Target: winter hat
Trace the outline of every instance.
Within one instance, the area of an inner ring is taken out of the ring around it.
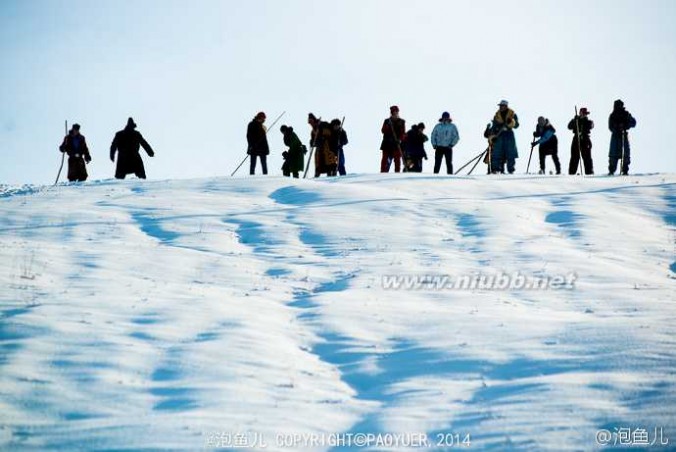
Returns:
[[[76,123],[74,125],[73,123],[72,129],[75,130],[80,130],[80,125]]]
[[[450,120],[450,113],[446,111],[444,111],[441,116],[440,121],[447,120],[447,119]]]
[[[586,107],[582,107],[579,112],[581,116],[582,115],[588,115],[589,113],[588,109]]]
[[[283,125],[280,127],[280,131],[283,133],[286,133],[289,129],[290,128],[285,125]]]
[[[266,119],[266,117],[265,113],[261,111],[262,112],[257,113],[256,117],[254,118],[259,119]]]
[[[502,99],[498,105],[501,106],[507,106],[509,105],[508,101],[503,99],[503,101]]]
[[[394,105],[390,107],[390,112],[392,113],[399,112],[399,107],[395,105]]]
[[[137,126],[133,119],[133,118],[130,117],[128,118],[127,127],[132,128],[136,128]]]
[[[620,109],[624,107],[624,104],[622,100],[618,99],[619,100],[615,100],[614,105],[614,109]]]
[[[331,126],[340,126],[341,124],[341,122],[338,118],[334,119],[330,122]]]
[[[422,122],[418,124],[418,129],[421,130],[425,129],[425,124]]]

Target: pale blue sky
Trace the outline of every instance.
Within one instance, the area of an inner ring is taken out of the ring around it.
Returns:
[[[632,1],[460,1],[347,0],[332,2],[296,0],[274,1],[112,1],[2,0],[0,7],[0,100],[0,151],[4,157],[0,170],[0,183],[49,183],[58,171],[64,119],[81,124],[93,156],[89,179],[112,178],[114,166],[107,157],[111,139],[131,115],[158,155],[147,163],[148,176],[155,179],[228,175],[246,154],[245,126],[258,110],[266,111],[270,121],[285,109],[287,113],[282,122],[294,127],[303,141],[308,139],[307,113],[311,111],[328,119],[345,116],[350,143],[346,148],[348,172],[376,172],[379,167],[380,126],[391,104],[397,104],[408,123],[425,121],[429,133],[442,111],[449,110],[462,136],[453,160],[460,165],[486,147],[482,132],[501,98],[508,99],[522,121],[516,136],[521,157],[517,163],[517,173],[525,172],[532,131],[538,115],[548,116],[560,134],[560,156],[567,167],[571,135],[566,127],[576,105],[588,107],[595,123],[593,156],[598,175],[606,172],[609,137],[607,118],[615,98],[622,98],[639,123],[631,134],[633,155],[632,172],[676,172],[676,152],[672,149],[673,107],[676,103],[676,3],[670,0]],[[270,134],[272,174],[281,174],[281,135],[276,127]]]

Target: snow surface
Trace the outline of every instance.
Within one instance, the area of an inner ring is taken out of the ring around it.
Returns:
[[[473,450],[596,450],[595,432],[602,428],[661,426],[676,444],[676,176],[658,174],[623,177],[437,177],[404,174],[356,176],[317,180],[266,178],[165,181],[101,181],[72,186],[0,188],[0,450],[201,450],[216,433],[258,432],[272,450],[290,450],[275,445],[276,434],[313,433],[470,433]],[[458,275],[499,271],[538,275],[578,274],[573,290],[384,290],[383,275]]]

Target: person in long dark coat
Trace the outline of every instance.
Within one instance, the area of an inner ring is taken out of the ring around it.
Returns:
[[[579,115],[574,117],[568,124],[568,129],[573,131],[574,135],[571,144],[571,156],[569,166],[569,175],[573,175],[577,173],[580,161],[580,154],[581,154],[585,175],[594,175],[593,161],[591,152],[592,148],[592,142],[590,136],[591,132],[594,127],[594,123],[589,117],[589,110],[584,107],[579,110]]]
[[[344,146],[348,144],[348,138],[346,132],[343,127],[342,122],[338,119],[333,119],[331,122],[331,131],[330,148],[337,156],[338,161],[337,168],[337,173],[342,176],[346,175],[344,150]]]
[[[389,172],[392,163],[394,160],[395,168],[395,172],[401,172],[402,151],[401,144],[406,135],[406,129],[405,120],[399,117],[399,106],[390,106],[390,117],[384,120],[381,130],[383,136],[380,148],[382,152],[381,165],[381,172],[385,173]]]
[[[154,151],[141,134],[136,129],[137,126],[132,118],[130,117],[125,128],[117,132],[111,145],[110,152],[110,157],[111,161],[115,162],[115,153],[118,153],[117,165],[116,169],[115,178],[124,180],[127,174],[134,174],[141,179],[145,179],[146,175],[144,165],[139,152],[141,146],[151,158],[154,156]]]
[[[613,175],[617,168],[618,161],[623,161],[623,165],[620,169],[622,175],[627,175],[630,162],[630,146],[628,134],[628,130],[636,126],[636,119],[625,109],[623,101],[618,99],[614,103],[614,107],[612,112],[609,117],[609,127],[611,134],[609,157],[609,175]]]
[[[287,177],[293,176],[295,178],[299,178],[299,173],[304,170],[304,156],[307,151],[307,149],[302,143],[292,127],[283,125],[279,128],[283,135],[284,144],[290,149],[282,153],[284,159],[284,163],[282,167],[283,175]]]
[[[336,176],[338,165],[338,155],[336,150],[331,148],[332,128],[331,123],[324,121],[319,121],[313,142],[315,149],[315,178],[320,177],[320,175],[325,173],[328,176]]]
[[[499,104],[499,109],[496,113],[491,124],[489,140],[492,144],[491,149],[491,173],[504,173],[504,166],[506,162],[508,174],[513,174],[515,170],[515,159],[518,158],[518,154],[514,132],[519,126],[518,116],[509,106],[508,101],[502,100]]]
[[[427,159],[428,157],[424,148],[424,143],[428,141],[428,137],[424,133],[425,126],[422,122],[418,124],[414,124],[407,133],[405,142],[404,172],[422,172],[423,168],[423,159]]]
[[[64,138],[63,142],[59,148],[62,153],[65,152],[68,156],[68,180],[72,182],[77,181],[85,181],[88,176],[85,164],[91,162],[91,156],[87,146],[86,140],[84,136],[80,134],[80,124],[73,124],[72,128]]]
[[[267,161],[267,157],[270,153],[267,138],[267,131],[264,125],[266,118],[265,112],[259,112],[252,120],[249,124],[247,130],[247,139],[248,147],[247,154],[250,155],[250,175],[255,175],[256,163],[257,158],[260,158],[263,176],[268,174]]]

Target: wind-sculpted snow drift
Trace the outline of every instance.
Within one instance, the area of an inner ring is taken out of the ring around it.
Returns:
[[[676,443],[676,176],[647,175],[616,178],[478,177],[474,178],[376,175],[312,181],[274,178],[99,182],[50,189],[1,187],[0,206],[0,450],[195,450],[214,448],[244,433],[262,438],[270,450],[347,450],[346,444],[288,444],[291,435],[372,434],[424,434],[431,441],[427,450],[441,449],[439,435],[469,436],[473,450],[593,450],[599,429],[659,428]],[[575,276],[573,285],[532,290],[493,286],[457,290],[450,286],[417,284],[385,287],[383,277],[454,278],[517,273],[534,279]]]

